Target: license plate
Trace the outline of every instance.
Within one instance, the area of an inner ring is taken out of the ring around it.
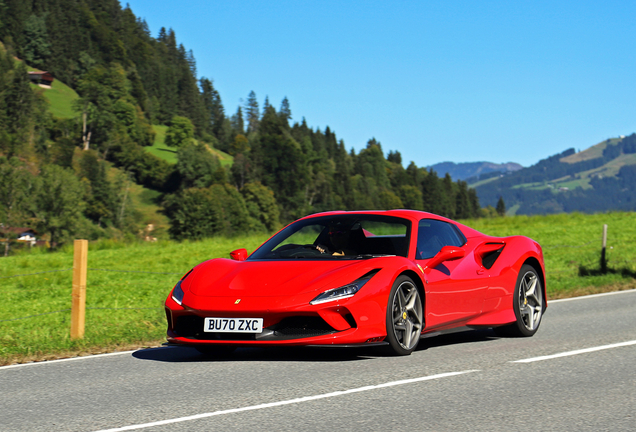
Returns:
[[[204,332],[243,333],[262,333],[263,329],[263,318],[217,318],[211,317],[209,318],[205,318],[204,323]]]

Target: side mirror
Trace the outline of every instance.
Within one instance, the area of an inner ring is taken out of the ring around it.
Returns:
[[[443,262],[448,261],[456,260],[465,257],[465,250],[460,247],[452,246],[444,246],[426,265],[425,269],[432,269],[436,267]]]
[[[231,259],[238,261],[245,261],[247,257],[247,250],[244,248],[240,249],[238,249],[231,252],[230,251],[230,255]]]

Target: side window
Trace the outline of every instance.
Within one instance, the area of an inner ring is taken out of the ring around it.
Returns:
[[[446,222],[430,219],[422,219],[418,225],[418,234],[416,254],[416,259],[428,259],[433,257],[445,246],[461,246],[465,243],[465,239],[456,227]]]

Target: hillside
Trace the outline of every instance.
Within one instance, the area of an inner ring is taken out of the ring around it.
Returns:
[[[543,160],[530,167],[502,176],[472,183],[471,187],[475,188],[482,204],[495,206],[499,197],[503,197],[510,214],[540,214],[577,211],[588,212],[596,212],[612,210],[636,210],[636,139],[636,134],[606,140],[578,153],[571,149]]]
[[[226,109],[211,78],[198,77],[194,53],[179,42],[173,29],[161,28],[156,37],[150,33],[148,24],[117,0],[43,0],[36,2],[0,2],[0,223],[7,227],[33,227],[45,241],[58,246],[75,238],[143,238],[148,224],[166,226],[170,237],[181,240],[259,232],[269,232],[303,215],[337,208],[346,210],[404,208],[425,210],[452,218],[479,217],[482,213],[476,194],[466,183],[410,163],[406,168],[398,151],[385,153],[380,142],[371,138],[360,152],[350,150],[330,127],[311,128],[300,113],[293,114],[286,96],[276,108],[266,96],[262,105],[252,90],[240,107]],[[27,66],[51,73],[55,80],[50,90],[30,83]],[[168,220],[153,217],[153,208]]]
[[[512,162],[500,164],[483,161],[485,162],[467,162],[463,163],[445,162],[432,165],[426,168],[432,169],[442,176],[448,173],[455,179],[468,181],[469,183],[473,182],[496,175],[516,171],[524,167],[519,164]]]
[[[168,126],[162,125],[151,125],[155,133],[155,138],[152,146],[145,147],[146,151],[151,154],[170,163],[177,163],[177,147],[172,147],[165,144],[165,137]],[[208,151],[215,155],[219,160],[221,166],[230,168],[232,166],[234,157],[222,151],[209,146],[207,146]]]

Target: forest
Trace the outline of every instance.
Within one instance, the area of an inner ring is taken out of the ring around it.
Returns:
[[[262,231],[270,232],[295,219],[318,211],[408,208],[423,210],[453,218],[469,218],[494,213],[494,209],[481,210],[476,192],[465,183],[409,163],[405,168],[399,151],[384,152],[381,144],[372,137],[361,151],[350,150],[331,128],[312,128],[303,117],[295,122],[287,97],[276,108],[266,97],[261,105],[254,91],[248,93],[245,104],[227,112],[211,78],[198,78],[194,54],[178,42],[174,30],[164,28],[153,38],[146,22],[116,0],[0,0],[0,221],[1,227],[31,227],[54,246],[74,238],[138,238],[145,222],[128,195],[131,182],[157,192],[156,202],[170,221],[169,235],[177,240]],[[28,68],[46,71],[78,93],[70,119],[53,116],[42,88],[29,82]],[[169,163],[145,150],[155,142],[155,125],[167,125],[165,143],[177,148],[177,163]],[[233,156],[233,164],[222,166],[212,148]]]

